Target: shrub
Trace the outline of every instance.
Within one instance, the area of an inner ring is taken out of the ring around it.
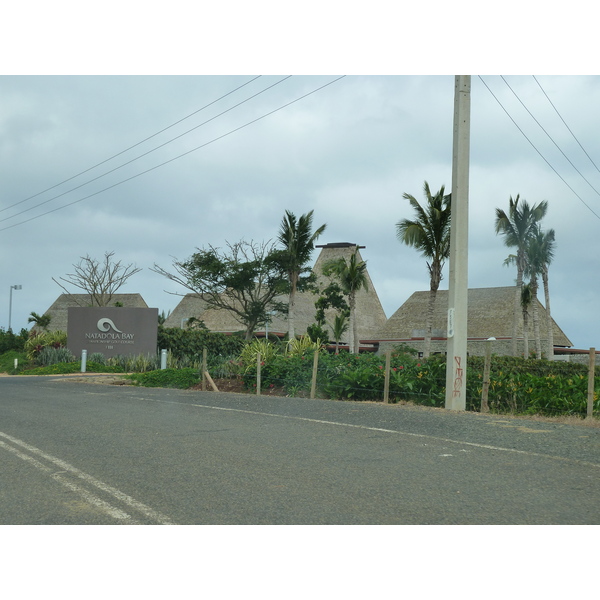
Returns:
[[[34,360],[44,347],[49,347],[57,348],[66,346],[67,340],[67,336],[66,332],[60,331],[54,331],[50,332],[33,332],[24,345],[24,349],[29,359]]]
[[[134,384],[149,387],[158,387],[188,389],[199,383],[199,373],[196,369],[188,368],[182,369],[172,369],[158,370],[141,373],[137,373],[127,376],[132,380]]]
[[[75,356],[67,348],[62,346],[58,347],[48,346],[44,346],[37,355],[34,362],[39,366],[48,366],[61,363],[70,363],[76,361]]]
[[[165,328],[159,325],[158,332],[158,350],[167,349],[178,359],[187,356],[197,359],[202,357],[203,349],[206,348],[208,356],[215,355],[229,356],[238,354],[241,350],[244,343],[242,338],[236,334],[230,335],[203,330],[193,329]]]
[[[106,364],[106,359],[102,353],[98,352],[94,352],[89,355],[88,360],[91,362],[104,365]]]
[[[22,328],[19,334],[15,334],[10,330],[6,331],[2,328],[0,328],[0,355],[12,350],[20,352],[23,351],[25,343],[29,337],[29,331]]]

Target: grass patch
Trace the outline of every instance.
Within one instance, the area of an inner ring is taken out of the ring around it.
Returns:
[[[181,369],[168,369],[145,372],[146,373],[136,373],[126,376],[136,385],[147,387],[157,387],[172,388],[187,389],[196,385],[199,383],[199,373],[197,369],[193,368],[185,368]]]
[[[58,363],[49,366],[20,370],[18,374],[27,375],[48,375],[71,374],[81,372],[81,364],[78,360],[77,362],[65,363]],[[124,371],[122,367],[116,366],[109,366],[87,361],[86,368],[86,372],[91,373],[123,373]]]
[[[0,373],[6,373],[13,375],[20,372],[30,364],[25,353],[14,350],[3,353],[0,357]],[[14,364],[16,358],[18,361],[18,366],[15,371]]]

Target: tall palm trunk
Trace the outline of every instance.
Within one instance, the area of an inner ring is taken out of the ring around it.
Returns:
[[[529,358],[529,335],[528,331],[529,325],[529,317],[528,308],[525,306],[522,307],[523,319],[523,332],[524,354],[525,359]]]
[[[348,299],[348,303],[350,311],[350,320],[349,327],[350,331],[349,350],[351,354],[359,354],[358,341],[358,335],[356,313],[356,300],[354,291],[349,293]]]
[[[532,277],[530,284],[532,299],[532,311],[536,354],[536,358],[540,360],[542,355],[540,330],[539,315],[537,295],[538,289],[538,282],[537,277]]]
[[[424,343],[424,351],[423,355],[425,359],[430,356],[431,347],[431,343],[433,324],[434,310],[436,297],[437,293],[437,289],[430,289],[428,306],[426,327]]]
[[[520,319],[521,301],[523,286],[523,273],[524,269],[520,266],[519,258],[517,258],[517,277],[515,293],[514,308],[512,333],[511,348],[511,354],[516,357],[518,355],[517,350],[517,339],[518,323]]]
[[[548,276],[548,269],[544,268],[542,271],[542,276],[545,298],[546,320],[548,342],[547,354],[548,352],[547,359],[552,361],[554,357],[553,326],[551,315]]]
[[[288,302],[288,339],[291,340],[295,339],[295,305],[297,286],[297,277],[294,273],[291,278],[291,285]]]

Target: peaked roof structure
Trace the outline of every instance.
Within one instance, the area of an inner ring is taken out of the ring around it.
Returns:
[[[511,338],[515,291],[515,286],[491,288],[476,288],[468,290],[468,309],[467,338]],[[390,318],[374,338],[381,340],[404,339],[423,337],[425,332],[425,325],[429,295],[429,291],[420,291],[413,294]],[[433,337],[446,337],[447,331],[448,290],[438,290],[434,308]],[[554,345],[566,347],[572,346],[572,343],[553,319]],[[546,339],[546,309],[537,299],[541,338]],[[523,321],[522,314],[520,311],[517,333],[518,337],[523,337]],[[530,309],[529,328],[529,339],[534,340],[532,311]]]
[[[91,306],[90,298],[89,294],[61,294],[55,301],[46,311],[43,315],[51,315],[51,320],[48,329],[50,331],[67,331],[68,307]],[[113,294],[111,301],[111,306],[115,306],[115,303],[130,308],[148,308],[148,306],[140,294]]]
[[[234,317],[233,313],[220,309],[210,309],[198,294],[186,294],[164,323],[166,327],[184,327],[187,320],[192,317],[202,320],[210,331],[228,332],[242,331],[243,327]],[[356,301],[359,338],[370,338],[385,325],[386,317],[371,278],[367,272],[368,290],[361,289],[356,296]],[[322,269],[327,261],[342,258],[348,259],[355,249],[358,251],[358,259],[363,261],[358,244],[344,242],[315,246],[322,249],[312,270],[321,289],[328,285],[333,278],[323,276]],[[308,326],[315,322],[315,305],[318,295],[308,292],[297,293],[296,304],[295,329],[298,335],[305,334]],[[268,325],[268,331],[282,336],[288,331],[286,315],[274,315]],[[335,311],[330,309],[326,314],[327,324],[333,323]],[[286,302],[286,296],[277,299]],[[257,333],[265,331],[262,327]]]

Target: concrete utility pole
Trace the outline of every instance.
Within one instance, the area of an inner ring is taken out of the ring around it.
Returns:
[[[471,76],[455,76],[453,152],[451,214],[451,232],[449,266],[449,291],[446,390],[445,409],[458,410],[466,410],[467,342],[468,272],[468,198],[469,176],[470,122],[470,106]]]

